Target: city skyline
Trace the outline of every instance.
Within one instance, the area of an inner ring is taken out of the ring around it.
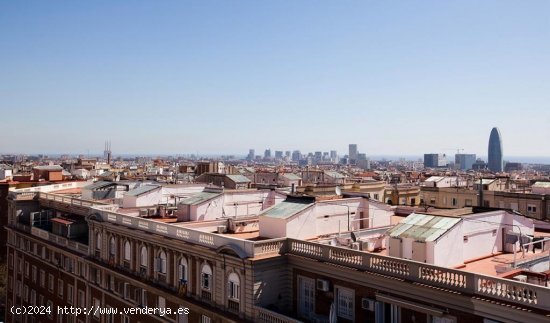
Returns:
[[[348,143],[355,141],[367,155],[415,155],[457,148],[481,156],[485,155],[487,130],[497,125],[506,138],[506,156],[550,156],[550,147],[544,143],[550,136],[549,93],[550,57],[548,2],[520,3],[501,1],[456,3],[427,2],[419,4],[355,3],[347,5],[296,3],[238,3],[230,4],[164,2],[162,6],[145,3],[130,6],[124,3],[25,2],[5,2],[0,5],[0,23],[2,44],[0,83],[0,105],[8,117],[3,124],[4,134],[0,150],[7,153],[40,152],[44,153],[101,151],[103,138],[112,139],[114,152],[142,154],[191,152],[244,154],[250,148],[297,148],[304,151],[329,150],[345,151]]]

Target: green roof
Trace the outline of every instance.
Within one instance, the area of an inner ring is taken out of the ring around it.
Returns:
[[[158,185],[144,185],[137,188],[131,190],[126,193],[126,195],[131,196],[138,196],[160,188],[162,187]]]
[[[436,240],[447,232],[454,226],[462,220],[458,217],[450,217],[433,215],[412,213],[403,220],[388,231],[389,237],[402,238],[411,238],[417,241],[434,241]]]
[[[290,217],[313,205],[313,203],[293,202],[284,201],[276,205],[263,211],[263,212],[258,215],[262,216],[266,216],[276,218],[281,218],[285,219]]]
[[[245,183],[252,182],[248,178],[242,175],[227,175],[228,178],[237,183]]]
[[[181,200],[179,204],[192,205],[194,205],[199,204],[214,198],[221,195],[222,193],[205,192],[201,192],[187,198]]]

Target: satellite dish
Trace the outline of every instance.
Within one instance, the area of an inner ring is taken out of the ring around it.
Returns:
[[[335,194],[338,195],[342,195],[342,192],[340,187],[338,185],[335,189]]]

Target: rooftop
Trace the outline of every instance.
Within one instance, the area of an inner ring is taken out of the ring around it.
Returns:
[[[454,226],[462,220],[460,218],[444,216],[412,213],[388,231],[388,234],[392,237],[411,238],[417,241],[434,241],[443,235]]]
[[[309,202],[295,201],[284,201],[272,207],[265,210],[258,215],[265,216],[275,218],[281,218],[286,219],[313,205],[314,204]]]
[[[221,195],[222,194],[221,192],[217,193],[213,192],[201,192],[192,196],[181,200],[179,204],[192,205],[194,205],[199,204],[212,199]]]

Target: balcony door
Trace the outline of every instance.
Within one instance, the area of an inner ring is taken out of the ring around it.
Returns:
[[[314,279],[301,276],[298,276],[298,313],[300,317],[306,318],[310,318],[314,315],[315,311],[315,281]]]

